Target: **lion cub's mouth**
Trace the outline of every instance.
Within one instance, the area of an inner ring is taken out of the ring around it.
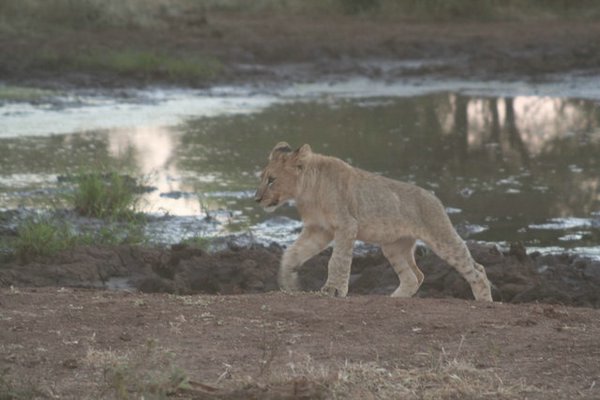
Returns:
[[[276,201],[273,201],[267,205],[262,207],[267,212],[272,212],[277,209],[279,205],[279,201],[278,200],[274,200]]]

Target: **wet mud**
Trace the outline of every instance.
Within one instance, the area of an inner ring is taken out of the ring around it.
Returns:
[[[138,290],[145,293],[206,294],[238,294],[277,291],[277,271],[283,249],[279,245],[242,247],[231,244],[227,249],[213,253],[184,245],[174,245],[169,248],[149,248],[130,246],[104,247],[80,247],[52,259],[23,264],[15,261],[0,267],[0,285],[6,287],[75,287]],[[483,265],[493,286],[493,296],[496,301],[512,303],[538,302],[600,308],[600,262],[571,255],[542,255],[538,253],[527,253],[525,248],[514,244],[509,251],[502,252],[494,246],[469,243],[469,247],[476,261]],[[425,280],[416,297],[472,299],[472,294],[466,281],[442,260],[425,249],[417,249],[417,262],[425,275]],[[353,257],[349,295],[376,294],[389,296],[398,285],[398,278],[379,250]],[[299,272],[303,291],[317,291],[324,284],[331,250],[327,250],[306,263]]]

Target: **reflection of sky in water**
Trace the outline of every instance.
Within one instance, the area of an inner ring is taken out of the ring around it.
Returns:
[[[171,90],[139,91],[126,91],[122,97],[109,97],[89,95],[69,95],[55,98],[52,102],[38,104],[20,103],[8,103],[0,105],[0,138],[31,136],[46,136],[60,134],[68,134],[79,131],[121,128],[135,128],[139,126],[173,126],[186,118],[205,116],[205,117],[241,114],[258,111],[272,104],[275,99],[268,95],[254,96],[247,93],[227,92],[214,95],[210,91],[206,92],[190,90]]]
[[[200,211],[198,202],[190,198],[176,199],[165,197],[160,197],[161,193],[182,192],[190,192],[194,189],[188,185],[182,184],[175,157],[175,152],[178,145],[180,134],[165,127],[151,127],[138,127],[131,129],[115,129],[108,132],[108,154],[117,159],[130,155],[134,158],[139,173],[143,176],[147,177],[148,183],[158,189],[146,195],[141,208],[145,211],[153,212],[161,211],[175,215],[197,215]]]
[[[269,217],[256,207],[252,199],[256,175],[272,145],[281,139],[297,146],[307,141],[317,151],[339,156],[357,166],[398,179],[414,182],[436,192],[446,205],[461,234],[474,239],[501,242],[522,241],[531,246],[595,247],[599,239],[597,217],[591,214],[600,210],[599,177],[600,163],[600,111],[596,102],[543,96],[489,97],[458,95],[454,91],[411,97],[396,97],[386,91],[382,97],[367,99],[352,95],[346,100],[337,93],[296,98],[307,88],[296,87],[282,94],[283,99],[267,96],[244,97],[238,93],[221,98],[221,111],[217,110],[218,98],[202,102],[194,96],[186,106],[184,95],[166,96],[165,108],[177,111],[178,118],[168,119],[159,100],[116,109],[113,122],[125,119],[123,110],[135,113],[129,128],[124,127],[51,136],[0,135],[0,200],[4,207],[16,207],[26,198],[34,205],[38,198],[53,196],[58,189],[55,177],[91,165],[121,165],[146,178],[144,183],[158,189],[145,195],[143,210],[182,216],[195,216],[222,210],[236,211],[222,219],[234,229],[253,229],[256,235],[285,235],[297,227],[292,224],[269,224]],[[293,209],[286,207],[277,214],[297,219]],[[0,115],[10,114],[5,107],[0,107]],[[16,123],[16,116],[1,123]],[[16,128],[8,126],[5,132],[17,132]],[[41,118],[50,126],[58,122]],[[178,124],[184,114],[187,122]],[[149,115],[141,118],[140,109]],[[27,123],[24,132],[34,126]]]

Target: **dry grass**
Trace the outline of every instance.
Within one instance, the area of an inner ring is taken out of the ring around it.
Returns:
[[[93,367],[96,366],[100,366],[104,367],[118,364],[127,362],[128,358],[129,358],[128,354],[123,353],[110,350],[100,350],[92,348],[88,348],[86,355],[83,361],[86,364]]]
[[[277,370],[258,379],[248,379],[234,392],[237,397],[244,392],[253,393],[257,390],[262,390],[267,398],[294,398],[292,393],[302,393],[312,398],[339,400],[352,400],[375,399],[385,400],[402,399],[436,400],[443,399],[524,399],[528,393],[539,392],[537,388],[527,385],[524,381],[508,382],[503,379],[491,368],[483,369],[477,368],[473,363],[459,359],[449,359],[443,354],[431,361],[429,366],[407,368],[383,365],[376,362],[358,363],[348,362],[341,366],[329,366],[316,362],[309,356],[289,356],[295,360],[289,362],[286,369]]]
[[[523,398],[524,394],[533,390],[522,382],[510,384],[505,383],[494,371],[489,369],[483,370],[464,360],[451,360],[431,367],[411,368],[387,368],[375,363],[354,364],[347,364],[338,371],[337,378],[331,385],[331,399],[355,399],[364,398],[362,392],[368,393],[379,399],[396,399],[400,397],[407,399],[457,399],[483,398],[504,399]]]
[[[90,349],[85,359],[86,364],[103,370],[105,379],[103,395],[118,399],[139,398],[165,399],[174,393],[183,398],[238,399],[252,398],[288,400],[294,399],[365,400],[371,399],[386,400],[406,399],[412,400],[477,399],[521,399],[532,393],[540,394],[540,390],[527,384],[523,380],[506,381],[492,368],[483,369],[464,359],[450,357],[444,352],[435,356],[428,355],[429,361],[424,366],[402,367],[372,362],[347,362],[342,365],[334,365],[318,362],[308,355],[290,352],[285,367],[274,367],[273,362],[279,347],[276,343],[267,347],[259,363],[264,364],[257,376],[251,377],[236,373],[235,366],[228,366],[222,376],[214,382],[198,383],[190,380],[183,370],[174,367],[174,355],[149,340],[147,347],[127,354]]]
[[[85,360],[86,364],[92,367],[103,369],[104,384],[101,390],[101,398],[113,398],[119,400],[133,399],[166,400],[171,395],[188,387],[188,378],[184,371],[174,365],[174,354],[163,348],[158,346],[155,341],[149,340],[143,348],[127,353],[123,353],[107,350],[88,349]]]

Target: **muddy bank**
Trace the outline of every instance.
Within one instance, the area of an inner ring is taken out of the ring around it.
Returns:
[[[282,249],[278,246],[241,248],[233,245],[228,249],[211,254],[199,249],[182,245],[175,245],[168,249],[146,248],[129,246],[109,247],[83,247],[64,253],[52,260],[22,264],[12,262],[0,268],[0,285],[5,286],[57,286],[117,289],[137,289],[142,292],[154,293],[199,294],[235,294],[268,292],[278,290],[276,276]],[[600,308],[600,262],[569,255],[541,255],[537,253],[527,254],[523,247],[515,245],[507,253],[500,252],[496,247],[470,243],[469,247],[475,259],[484,266],[493,285],[494,300],[513,303],[539,302]],[[379,250],[356,257],[353,261],[349,295],[366,294],[389,295],[398,286],[398,278]],[[431,253],[418,251],[417,262],[425,274],[425,280],[417,295],[419,297],[451,297],[469,299],[473,297],[467,283],[449,266]],[[306,263],[300,271],[301,283],[304,290],[316,291],[325,283],[327,262],[331,253],[327,250]]]
[[[11,57],[0,57],[0,76],[5,81],[50,86],[74,85],[78,87],[93,87],[170,84],[198,87],[219,83],[256,84],[320,80],[340,76],[358,75],[381,79],[397,79],[410,76],[468,77],[478,79],[538,79],[547,74],[588,71],[597,73],[600,62],[600,25],[592,21],[553,21],[537,20],[521,22],[416,22],[328,15],[318,16],[294,15],[281,16],[266,14],[243,15],[210,13],[198,24],[190,24],[185,15],[181,21],[174,20],[168,30],[103,29],[99,30],[64,30],[54,34],[36,33],[26,36],[8,32],[0,41],[0,53]],[[125,69],[105,65],[107,54],[111,51],[133,57],[140,52],[162,54],[166,59],[184,63],[200,56],[216,60],[220,66],[216,72],[202,76],[169,73],[168,69]],[[82,47],[90,53],[83,63],[80,59]]]

